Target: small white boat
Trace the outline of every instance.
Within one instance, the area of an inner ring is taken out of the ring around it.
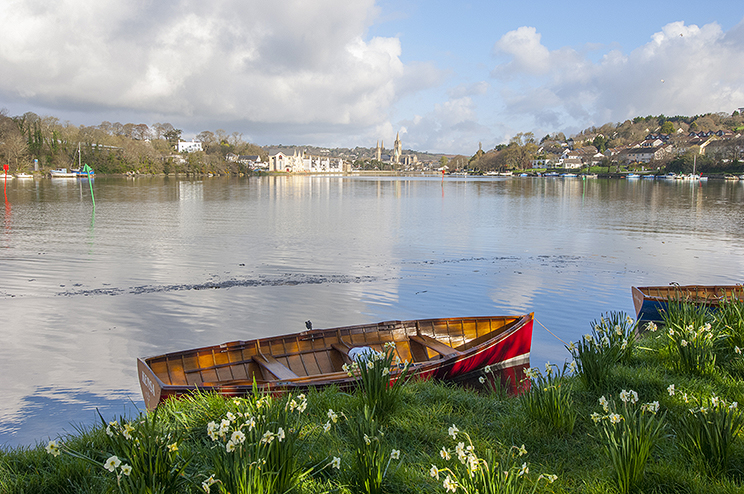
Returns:
[[[50,171],[50,178],[76,178],[76,172],[70,171],[66,168],[61,168],[59,169],[55,169]]]
[[[31,174],[25,173],[26,172],[22,172],[20,173],[16,173],[15,176],[16,178],[21,179],[32,179],[35,177]]]

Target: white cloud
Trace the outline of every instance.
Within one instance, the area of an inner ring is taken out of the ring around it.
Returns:
[[[691,115],[712,111],[730,112],[744,103],[744,52],[742,45],[744,22],[725,33],[716,22],[701,27],[675,22],[666,25],[658,32],[653,34],[649,42],[627,54],[614,50],[607,51],[596,63],[575,49],[566,48],[550,51],[541,44],[540,35],[534,28],[522,27],[503,36],[494,46],[495,54],[511,57],[508,62],[497,66],[491,74],[500,81],[499,89],[507,107],[506,118],[528,115],[532,117],[531,125],[543,126],[553,131],[570,126],[581,127],[619,121],[646,114]]]
[[[474,152],[483,136],[488,136],[492,131],[479,122],[476,107],[471,97],[465,95],[464,97],[454,98],[435,105],[432,111],[424,115],[419,115],[401,122],[407,132],[403,147],[407,149],[428,150],[439,152],[461,152],[466,154]]]
[[[175,4],[158,2],[109,0],[69,0],[51,3],[27,0],[3,3],[0,12],[0,100],[22,100],[27,104],[56,109],[86,109],[100,112],[113,111],[168,116],[172,119],[317,126],[349,125],[356,128],[383,123],[392,104],[405,93],[433,83],[436,77],[412,77],[410,68],[401,61],[401,44],[397,37],[364,37],[377,12],[373,0],[257,1],[224,0],[210,3],[188,0]],[[437,72],[425,64],[420,64],[431,74]]]
[[[535,75],[542,75],[550,69],[549,65],[551,54],[541,43],[541,36],[534,27],[523,26],[504,35],[494,46],[494,52],[501,53],[511,56],[512,60],[505,65],[497,68],[497,72],[504,77],[513,71]]]

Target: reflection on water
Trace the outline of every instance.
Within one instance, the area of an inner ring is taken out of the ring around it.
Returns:
[[[670,181],[445,178],[307,177],[284,176],[195,180],[95,178],[95,211],[86,182],[37,180],[10,182],[0,247],[0,312],[2,316],[0,445],[29,444],[72,428],[71,424],[94,424],[98,407],[107,419],[143,406],[135,371],[135,358],[226,341],[300,331],[308,318],[319,328],[395,319],[511,314],[535,311],[539,323],[534,326],[532,361],[536,365],[569,357],[562,344],[580,337],[604,310],[633,311],[629,286],[670,283],[741,283],[744,242],[744,185],[712,181],[703,185]]]

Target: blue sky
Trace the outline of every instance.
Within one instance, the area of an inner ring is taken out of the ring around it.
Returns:
[[[533,132],[538,138],[550,132],[574,133],[584,128],[648,114],[685,115],[731,111],[744,105],[744,5],[741,1],[613,2],[452,2],[416,0],[380,1],[369,0],[195,1],[163,2],[107,0],[68,0],[54,3],[10,0],[0,5],[0,106],[11,115],[32,111],[75,124],[95,125],[105,120],[138,123],[170,122],[190,137],[204,130],[240,132],[244,139],[261,145],[280,144],[371,147],[381,138],[389,148],[399,131],[405,148],[435,152],[474,154],[480,142],[487,150],[521,132]]]

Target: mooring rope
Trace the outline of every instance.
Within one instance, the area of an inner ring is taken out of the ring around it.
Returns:
[[[567,344],[560,338],[551,331],[540,322],[539,320],[535,319],[536,322],[541,326],[549,333],[557,339],[562,343],[567,346]]]

